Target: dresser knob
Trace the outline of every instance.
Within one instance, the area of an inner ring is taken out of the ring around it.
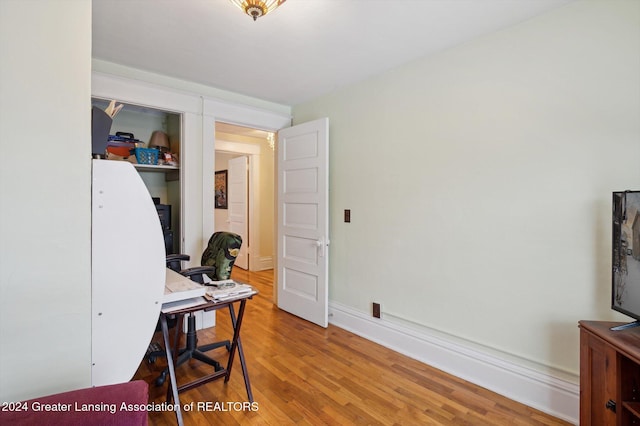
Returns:
[[[616,411],[616,402],[610,399],[606,402],[605,407],[615,413]]]

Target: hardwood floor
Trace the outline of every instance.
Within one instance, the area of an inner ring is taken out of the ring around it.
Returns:
[[[193,411],[183,412],[186,425],[362,425],[565,425],[569,424],[407,357],[332,325],[324,329],[280,310],[272,304],[272,271],[253,273],[234,268],[233,278],[253,284],[261,293],[247,304],[242,330],[242,339],[255,402],[252,406],[248,405],[240,364],[236,358],[229,382],[215,381],[180,394],[181,405],[195,404]],[[150,401],[161,403],[165,400],[167,385],[155,387],[154,380],[167,363],[162,357],[153,364],[142,361],[135,378],[148,381],[150,389]],[[217,326],[198,333],[201,344],[231,337],[231,326],[227,310],[220,310],[217,315]],[[177,372],[179,383],[194,379],[212,368],[193,360],[188,364],[179,365]],[[175,415],[170,410],[149,413],[150,425],[176,425]],[[225,360],[225,348],[210,352]],[[154,341],[162,341],[158,334]]]

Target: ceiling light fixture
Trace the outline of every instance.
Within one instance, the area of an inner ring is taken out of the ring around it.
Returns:
[[[258,18],[265,15],[270,12],[274,10],[287,0],[229,0],[234,4],[240,8],[243,12],[252,17],[254,21]]]

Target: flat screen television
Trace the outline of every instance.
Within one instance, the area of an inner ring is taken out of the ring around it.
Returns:
[[[612,229],[613,233],[612,246],[612,289],[611,308],[635,319],[636,321],[613,329],[621,329],[640,325],[640,191],[622,191],[613,193]]]

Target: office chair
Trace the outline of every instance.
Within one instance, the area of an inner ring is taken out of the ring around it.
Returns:
[[[204,284],[204,274],[215,281],[230,279],[232,269],[243,241],[239,235],[229,232],[216,232],[211,237],[201,259],[201,266],[177,271],[197,283]],[[227,340],[201,346],[197,346],[196,318],[192,312],[187,319],[186,346],[178,351],[176,367],[193,358],[214,367],[216,372],[222,369],[219,362],[207,356],[205,352],[225,346],[228,352],[230,348],[230,341]],[[169,371],[167,366],[156,380],[156,386],[163,386]],[[178,265],[181,260],[186,260],[173,254]],[[173,262],[172,266],[177,265]]]
[[[190,256],[185,254],[170,254],[166,256],[166,266],[170,269],[174,271],[179,273],[182,269],[181,265],[181,261],[186,261],[190,260]]]

